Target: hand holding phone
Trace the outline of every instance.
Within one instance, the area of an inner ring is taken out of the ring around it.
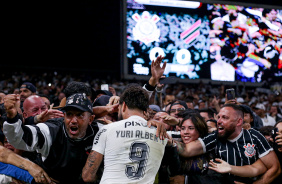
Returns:
[[[160,84],[175,84],[177,80],[177,78],[173,76],[170,77],[162,78],[159,79]]]
[[[231,100],[235,99],[235,92],[233,88],[229,88],[231,89],[226,89],[227,100]]]
[[[101,84],[101,90],[105,90],[109,91],[109,85],[107,84]]]
[[[272,135],[273,143],[274,147],[281,148],[282,146],[282,145],[278,145],[275,141],[276,141],[277,132],[279,132],[277,127],[275,127],[272,131]]]

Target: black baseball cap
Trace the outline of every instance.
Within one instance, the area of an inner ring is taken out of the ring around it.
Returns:
[[[99,97],[94,101],[93,106],[93,107],[100,106],[105,106],[109,103],[109,99],[112,97],[108,95],[103,95]]]
[[[36,88],[32,83],[28,82],[24,82],[21,86],[20,88],[26,88],[32,92],[33,93],[37,92],[36,91]]]
[[[76,108],[85,112],[91,112],[89,113],[93,114],[93,111],[91,102],[87,97],[85,93],[76,93],[67,98],[67,99],[65,107],[62,108],[62,109],[64,112],[67,108],[72,107]]]
[[[254,118],[254,116],[253,112],[249,106],[242,104],[238,105],[240,106],[244,113],[248,113],[252,115],[250,116],[253,116]]]

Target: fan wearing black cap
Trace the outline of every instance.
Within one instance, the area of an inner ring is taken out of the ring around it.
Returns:
[[[36,88],[32,83],[28,82],[24,82],[21,86],[20,89],[20,94],[21,108],[22,106],[22,105],[25,99],[32,95],[35,95],[36,93]]]
[[[98,127],[91,124],[94,118],[91,102],[84,93],[76,93],[67,98],[66,104],[63,108],[64,114],[64,119],[52,119],[51,121],[31,126],[24,126],[16,110],[16,105],[20,99],[15,95],[10,95],[6,96],[6,100],[4,105],[7,113],[7,120],[4,124],[4,132],[7,137],[7,139],[15,148],[30,151],[36,151],[41,154],[46,160],[37,160],[37,164],[45,170],[51,178],[61,183],[80,183],[80,175],[87,158],[88,154],[92,147],[94,137],[98,131]]]

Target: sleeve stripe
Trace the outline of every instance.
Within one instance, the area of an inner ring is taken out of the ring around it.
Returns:
[[[22,140],[23,138],[23,140],[27,145],[27,146],[31,147],[33,142],[33,138],[32,134],[33,134],[31,129],[27,126],[22,125],[23,135]]]
[[[206,153],[206,147],[202,139],[203,138],[198,138],[198,140],[199,140],[201,144],[203,149],[203,153]]]
[[[215,138],[214,140],[206,144],[206,146],[210,145],[210,144],[215,142],[216,140]]]
[[[273,151],[273,148],[272,148],[267,151],[259,155],[259,158],[261,158],[265,156],[271,151]]]
[[[42,137],[43,135],[42,139],[44,139],[44,143],[43,143],[41,148],[40,149],[40,154],[41,152],[43,156],[47,156],[49,154],[50,148],[52,144],[52,137],[51,135],[52,131],[50,131],[50,129],[48,125],[44,123],[40,123],[36,125],[40,129],[39,132],[40,130]]]
[[[40,127],[35,127],[37,132],[38,141],[38,145],[37,145],[39,149],[43,149],[42,148],[45,142],[44,136],[43,135],[39,128]]]

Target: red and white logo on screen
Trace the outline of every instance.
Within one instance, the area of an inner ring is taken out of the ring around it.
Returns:
[[[155,15],[152,16],[148,11],[144,11],[141,16],[139,14],[135,13],[132,17],[137,23],[133,29],[133,35],[135,40],[138,40],[145,43],[146,45],[154,41],[158,41],[160,36],[160,31],[157,27],[156,23],[160,20],[159,16]]]

